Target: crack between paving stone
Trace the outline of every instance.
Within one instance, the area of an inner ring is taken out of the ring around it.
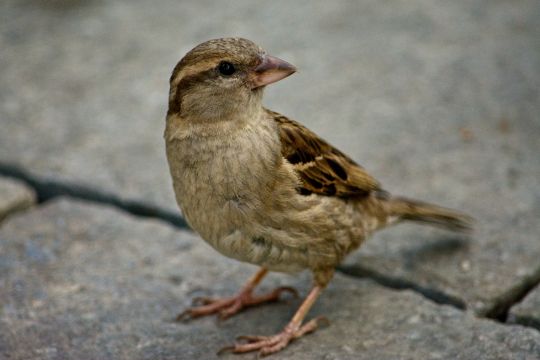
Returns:
[[[158,206],[151,205],[140,201],[123,199],[113,194],[83,185],[60,180],[55,180],[37,176],[18,166],[0,162],[0,175],[16,179],[22,181],[35,190],[38,198],[38,203],[43,203],[60,196],[82,199],[92,202],[111,205],[121,210],[137,216],[160,219],[171,224],[180,229],[189,229],[189,227],[183,218],[175,212],[169,211]]]
[[[510,320],[509,313],[512,307],[518,304],[525,298],[527,294],[540,285],[540,267],[531,275],[523,279],[520,283],[509,290],[493,302],[493,306],[482,313],[476,315],[477,317],[490,319],[505,325],[514,325],[516,324],[540,330],[540,321],[533,318],[522,316],[513,316]],[[400,290],[408,289],[413,291],[436,303],[444,305],[449,305],[461,310],[467,310],[467,305],[463,300],[439,290],[420,285],[409,280],[397,277],[394,277],[379,273],[372,269],[356,264],[353,266],[341,266],[336,269],[345,274],[358,278],[369,278],[381,285],[390,288]]]
[[[518,284],[510,289],[496,300],[494,305],[483,314],[482,316],[502,322],[507,323],[509,319],[509,313],[512,307],[518,304],[534,289],[538,286],[540,286],[540,266],[531,275],[527,276]],[[532,327],[540,330],[540,323],[537,319],[536,321],[531,321],[524,317],[514,317],[513,322],[519,324]]]
[[[340,266],[336,269],[345,274],[358,278],[369,278],[381,285],[390,288],[398,290],[411,290],[421,295],[427,299],[436,303],[439,304],[452,306],[460,310],[466,310],[466,305],[463,300],[439,290],[420,285],[409,280],[397,277],[390,276],[376,272],[372,269],[357,264],[353,267],[347,266]]]
[[[159,219],[168,223],[179,229],[190,229],[184,219],[177,213],[140,201],[124,199],[111,193],[88,186],[70,182],[37,176],[17,165],[0,162],[0,175],[20,180],[34,189],[38,197],[38,203],[43,203],[58,197],[69,197],[112,206],[136,216]],[[463,300],[436,289],[426,287],[408,280],[379,273],[371,269],[357,265],[353,267],[338,266],[337,271],[356,278],[370,278],[382,286],[393,289],[400,290],[409,289],[438,304],[449,305],[461,310],[466,310],[466,305]],[[520,302],[535,286],[540,285],[540,267],[536,273],[511,290],[500,298],[493,307],[479,317],[489,318],[507,325],[508,314],[512,306]],[[522,325],[540,330],[538,322],[527,318],[515,317],[514,322]]]
[[[537,319],[532,317],[519,315],[512,315],[512,322],[508,323],[511,325],[516,324],[521,325],[525,327],[533,328],[539,331],[540,331],[540,320]]]

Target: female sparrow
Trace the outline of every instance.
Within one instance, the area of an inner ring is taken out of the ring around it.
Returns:
[[[170,91],[165,134],[166,150],[177,202],[190,226],[209,244],[224,255],[262,267],[235,296],[223,299],[202,299],[203,305],[186,310],[178,318],[202,316],[218,312],[223,318],[233,315],[244,307],[278,299],[281,292],[294,290],[283,287],[263,296],[254,296],[253,289],[269,271],[294,272],[308,269],[314,274],[314,286],[290,322],[276,336],[243,336],[244,341],[227,348],[237,353],[259,351],[262,356],[284,349],[289,342],[315,330],[320,318],[303,323],[305,316],[332,277],[336,266],[374,231],[405,220],[440,226],[457,232],[470,229],[471,219],[464,214],[434,205],[391,195],[382,189],[377,181],[349,157],[297,122],[262,106],[263,87],[289,76],[297,70],[294,66],[267,53],[251,41],[239,38],[223,38],[204,42],[187,53],[175,67],[170,80]]]

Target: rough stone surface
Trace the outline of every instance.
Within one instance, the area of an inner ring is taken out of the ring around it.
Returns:
[[[528,326],[532,326],[540,330],[540,287],[536,287],[519,303],[511,308],[510,311],[508,321],[512,323],[522,324]]]
[[[33,190],[29,188],[24,184],[18,181],[0,176],[0,221],[4,220],[8,215],[25,209],[33,205],[36,200],[36,196]]]
[[[255,268],[221,257],[189,232],[179,232],[158,221],[142,220],[104,207],[62,200],[10,219],[0,231],[2,251],[0,257],[0,357],[7,359],[169,359],[217,358],[214,351],[234,340],[235,335],[253,333],[268,334],[281,329],[294,311],[300,300],[285,302],[249,310],[221,324],[209,318],[183,324],[172,322],[174,315],[196,295],[227,294],[242,283]],[[535,359],[540,355],[540,335],[536,330],[498,324],[488,320],[480,320],[450,307],[437,305],[409,291],[391,291],[367,280],[356,280],[338,274],[309,316],[326,315],[331,321],[331,325],[297,342],[275,358],[284,359]],[[307,277],[272,276],[262,286],[263,290],[280,283],[299,285],[305,294]]]
[[[147,1],[69,1],[5,0],[0,6],[0,163],[15,163],[42,177],[85,184],[129,198],[175,209],[162,142],[168,76],[176,61],[195,44],[212,37],[236,35],[252,38],[273,53],[297,65],[301,72],[267,89],[267,105],[305,123],[364,165],[392,192],[437,202],[468,211],[478,219],[478,232],[469,240],[412,226],[394,228],[378,236],[347,263],[351,274],[368,270],[442,292],[465,303],[479,314],[487,314],[517,295],[525,279],[540,279],[539,255],[540,196],[537,190],[540,176],[540,3],[536,0],[475,0],[447,1],[413,0],[404,2],[366,1],[255,2],[247,0],[228,1],[226,7],[209,1],[179,2],[175,0]]]

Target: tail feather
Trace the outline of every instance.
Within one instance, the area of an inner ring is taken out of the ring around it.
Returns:
[[[473,229],[474,219],[466,214],[450,209],[435,205],[415,200],[399,197],[391,197],[386,200],[388,215],[396,217],[401,220],[407,220],[426,224],[444,228],[448,230],[459,232],[471,232]]]

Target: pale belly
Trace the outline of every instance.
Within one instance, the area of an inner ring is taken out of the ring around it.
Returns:
[[[215,190],[224,184],[211,181],[197,182],[198,186],[174,185],[179,194],[178,201],[189,224],[200,234],[202,238],[223,255],[245,262],[265,267],[272,271],[287,272],[297,272],[302,270],[336,266],[346,254],[357,248],[367,235],[365,229],[368,225],[358,217],[356,206],[336,199],[314,195],[309,196],[299,195],[294,191],[287,195],[277,194],[260,198],[259,193],[238,191],[230,193]],[[197,188],[194,192],[185,192],[189,189]],[[284,198],[290,206],[283,206]]]
[[[208,243],[219,252],[228,257],[265,267],[273,271],[290,272],[297,272],[309,267],[309,253],[306,246],[300,246],[296,243],[301,239],[292,239],[282,220],[284,214],[277,214],[272,210],[273,204],[268,204],[268,199],[263,199],[255,192],[234,191],[230,192],[223,191],[224,183],[208,180],[203,182],[197,181],[197,185],[175,184],[179,204],[186,219],[192,228]],[[188,193],[187,189],[197,189]],[[191,178],[188,174],[184,178]],[[235,186],[224,186],[232,188]]]

